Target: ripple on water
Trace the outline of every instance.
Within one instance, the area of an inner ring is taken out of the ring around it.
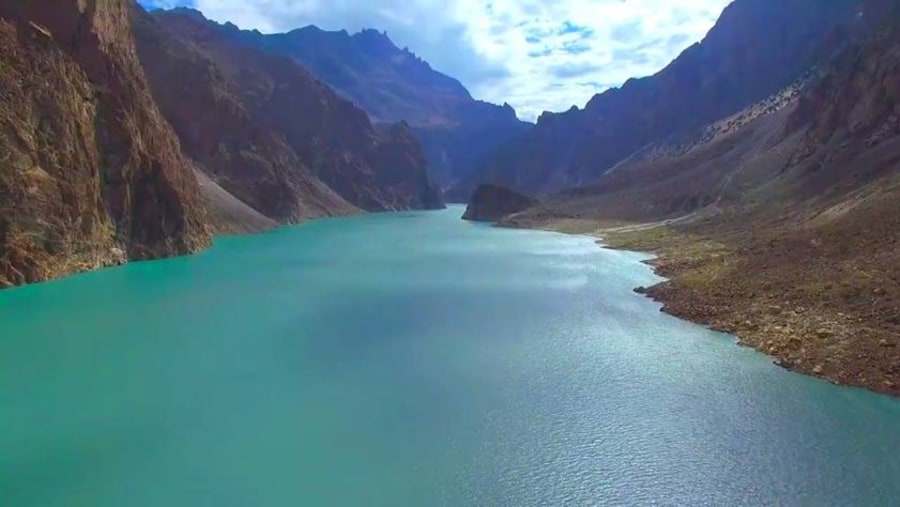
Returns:
[[[842,388],[775,368],[765,356],[734,345],[733,339],[659,313],[659,306],[630,290],[660,280],[643,263],[647,255],[601,249],[589,238],[491,228],[459,221],[460,207],[445,211],[325,220],[262,235],[220,239],[214,248],[196,257],[133,265],[0,294],[0,407],[0,495],[8,505],[388,505],[890,505],[900,498],[900,402],[864,391]]]

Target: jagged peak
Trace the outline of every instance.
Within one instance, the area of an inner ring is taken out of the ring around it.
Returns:
[[[367,51],[374,51],[382,53],[392,53],[399,52],[411,55],[407,49],[400,50],[390,38],[386,31],[379,31],[371,28],[367,28],[351,36],[351,39]]]
[[[551,119],[559,114],[551,111],[545,110],[538,116],[537,121],[539,124],[544,123],[551,120]]]
[[[511,116],[517,120],[519,120],[518,114],[514,107],[507,102],[504,102],[500,107],[505,115]]]
[[[185,6],[181,6],[170,9],[154,9],[163,13],[168,13],[192,17],[196,19],[201,19],[205,21],[208,19],[202,12],[194,8]]]
[[[350,34],[345,29],[337,30],[327,30],[315,25],[312,24],[301,27],[286,32],[286,35],[306,35],[310,34],[323,35],[330,35],[349,38]]]
[[[545,118],[549,119],[553,117],[562,116],[567,114],[574,113],[580,111],[579,107],[577,105],[573,105],[565,111],[560,112],[546,111],[542,112],[538,119]]]
[[[352,37],[357,38],[365,38],[375,40],[385,40],[389,42],[393,43],[388,35],[386,30],[379,30],[372,28],[365,28],[360,31],[352,35]]]
[[[188,20],[200,24],[206,24],[218,26],[230,31],[240,31],[241,29],[229,21],[223,24],[206,17],[203,12],[194,8],[182,6],[169,9],[155,9],[149,13],[154,16],[165,17],[176,17]]]

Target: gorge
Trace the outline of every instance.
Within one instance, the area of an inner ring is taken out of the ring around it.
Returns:
[[[183,0],[166,11],[128,0],[0,0],[0,493],[4,505],[471,505],[889,505],[900,496],[900,200],[900,4],[895,0],[733,0],[709,32],[659,72],[598,93],[583,106],[522,122],[509,104],[490,104],[376,28],[353,33],[310,25],[279,33],[210,18]]]

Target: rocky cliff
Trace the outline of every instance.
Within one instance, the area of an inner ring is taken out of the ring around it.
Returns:
[[[505,187],[488,184],[477,187],[462,218],[471,221],[496,222],[515,213],[521,212],[538,204],[536,199],[526,196]]]
[[[861,42],[848,47],[824,69],[822,77],[813,83],[802,97],[788,121],[786,134],[803,131],[801,143],[790,162],[795,165],[813,159],[817,172],[828,166],[839,166],[841,161],[890,143],[900,132],[900,30],[893,23],[900,20],[900,3],[875,0],[865,6],[887,21]],[[883,171],[892,167],[872,167],[872,174],[856,174],[856,183],[882,175]],[[817,186],[808,189],[814,194],[822,188]]]
[[[144,259],[196,251],[209,241],[200,193],[189,162],[181,155],[177,138],[157,110],[136,54],[128,19],[130,6],[128,0],[0,0],[0,123],[0,276],[0,286],[32,282],[130,259]]]
[[[728,7],[703,41],[688,48],[667,67],[654,76],[629,80],[620,88],[612,89],[592,98],[585,108],[557,114],[547,113],[541,116],[535,128],[489,157],[461,187],[466,192],[480,182],[498,182],[531,192],[556,191],[589,183],[648,143],[695,135],[696,130],[747,107],[785,88],[833,51],[860,20],[857,16],[860,0],[737,0]]]
[[[414,209],[444,209],[441,193],[427,172],[420,171],[420,167],[426,167],[428,163],[419,143],[409,125],[404,122],[388,125],[382,125],[377,128],[378,132],[374,148],[369,157],[374,167],[391,169],[378,171],[375,175],[376,182],[395,203],[407,203],[410,196],[415,196]]]
[[[198,12],[186,9],[148,14],[138,9],[133,13],[139,52],[158,103],[180,137],[186,153],[199,162],[207,174],[223,188],[262,213],[280,221],[294,221],[310,217],[347,213],[356,208],[375,211],[443,206],[429,178],[427,164],[417,143],[400,125],[387,129],[389,136],[375,130],[364,112],[339,96],[296,63],[284,57],[264,52],[231,36],[227,28],[206,19]]]
[[[403,121],[409,124],[423,145],[429,164],[438,183],[445,186],[471,171],[480,160],[512,137],[527,130],[530,124],[519,121],[514,110],[508,105],[500,106],[473,99],[469,92],[456,80],[432,69],[429,64],[408,50],[396,47],[386,34],[373,30],[366,30],[352,35],[344,31],[326,31],[310,26],[282,34],[264,34],[254,31],[242,31],[228,23],[227,28],[232,37],[270,52],[287,56],[308,68],[320,79],[367,111],[375,123],[390,123]]]
[[[0,121],[4,124],[0,139],[0,287],[27,283],[112,264],[193,252],[208,244],[210,233],[254,231],[307,218],[360,211],[443,207],[440,196],[429,175],[423,150],[405,123],[374,128],[364,112],[339,96],[295,62],[236,41],[223,28],[188,10],[153,18],[131,0],[0,0]]]

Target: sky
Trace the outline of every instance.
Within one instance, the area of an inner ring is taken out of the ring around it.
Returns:
[[[147,7],[167,8],[184,5],[198,9],[211,19],[265,32],[282,32],[312,24],[328,30],[345,29],[353,33],[367,27],[385,31],[399,47],[406,47],[430,63],[433,68],[460,80],[476,98],[500,104],[507,102],[515,108],[522,119],[533,120],[544,111],[563,111],[574,105],[582,108],[595,93],[620,85],[629,78],[650,75],[661,69],[692,43],[701,40],[731,0],[139,0]]]

